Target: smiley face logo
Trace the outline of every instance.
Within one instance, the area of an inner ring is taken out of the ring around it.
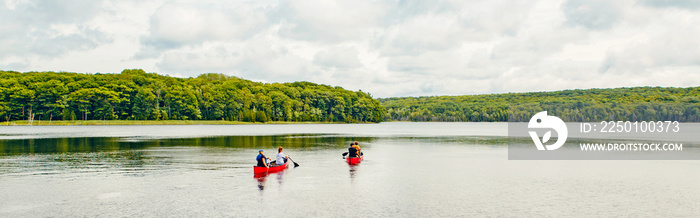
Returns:
[[[529,131],[529,133],[538,150],[555,150],[561,147],[565,142],[568,136],[568,130],[565,123],[559,118],[555,116],[548,116],[547,111],[543,111],[534,115],[531,119],[528,124],[528,129],[551,129],[543,135],[541,141],[536,131]],[[552,130],[556,131],[558,137],[556,142],[552,144],[548,145],[543,145],[548,142],[552,134]]]

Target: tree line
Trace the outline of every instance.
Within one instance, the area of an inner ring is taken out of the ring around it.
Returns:
[[[284,121],[293,122],[383,122],[386,111],[369,93],[307,82],[279,83],[261,83],[221,74],[203,74],[195,78],[178,78],[146,72],[140,69],[127,69],[118,74],[87,74],[63,72],[28,72],[0,71],[0,114],[6,121],[19,120],[203,120],[222,120],[252,122]]]
[[[700,122],[700,87],[680,88],[646,87],[628,88],[570,90],[547,92],[517,93],[453,96],[411,97],[399,97],[378,99],[387,110],[384,119],[392,121],[494,122],[527,122],[535,112],[544,111],[554,114],[566,121],[577,122],[596,122],[608,120],[617,121],[661,121]]]

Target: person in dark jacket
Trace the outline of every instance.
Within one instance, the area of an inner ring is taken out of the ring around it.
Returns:
[[[360,156],[358,155],[358,151],[355,147],[355,144],[353,143],[351,143],[349,148],[348,151],[349,158],[354,158]]]
[[[259,152],[258,156],[256,158],[257,162],[257,166],[262,167],[268,167],[269,169],[268,161],[271,158],[267,158],[263,153],[263,149],[260,149]]]

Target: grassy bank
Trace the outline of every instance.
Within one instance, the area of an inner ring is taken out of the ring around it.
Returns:
[[[43,120],[41,121],[35,121],[31,124],[27,121],[20,121],[0,122],[0,126],[17,126],[36,125],[45,126],[49,125],[54,126],[83,125],[230,125],[253,124],[329,124],[334,122],[295,122],[273,121],[263,123],[257,122],[224,121],[218,120],[145,120],[90,120],[82,121],[84,120],[68,121],[47,121]]]

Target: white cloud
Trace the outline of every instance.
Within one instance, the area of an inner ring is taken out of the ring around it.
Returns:
[[[471,33],[461,27],[457,15],[444,15],[424,14],[409,19],[399,25],[394,25],[387,31],[379,45],[382,49],[383,55],[395,56],[408,55],[419,55],[424,52],[447,50],[459,45],[461,41],[468,39]]]
[[[169,49],[175,49],[189,45],[199,45],[205,42],[214,41],[225,41],[248,38],[264,28],[267,22],[263,9],[267,4],[248,2],[250,4],[230,4],[217,1],[199,1],[195,2],[167,2],[156,10],[149,20],[150,26],[148,34],[141,39],[144,46],[134,58],[156,58]]]
[[[673,7],[681,9],[687,9],[692,10],[699,9],[700,7],[700,1],[694,0],[638,0],[640,3],[648,6],[655,7],[664,8],[669,7]]]
[[[700,46],[695,40],[700,37],[700,19],[697,15],[698,4],[693,1],[622,0],[618,1],[545,0],[535,1],[383,1],[298,1],[276,0],[223,2],[219,1],[34,1],[6,0],[0,7],[0,70],[44,70],[88,72],[118,72],[126,68],[143,68],[150,72],[188,77],[210,72],[229,74],[258,81],[274,82],[309,81],[370,92],[377,97],[515,92],[626,86],[696,86],[700,84]]]
[[[697,29],[687,28],[680,26],[672,27],[668,26],[665,28],[658,28],[665,34],[654,34],[639,38],[618,46],[611,48],[606,55],[605,61],[601,64],[600,72],[627,73],[635,73],[640,76],[644,76],[648,74],[654,74],[665,71],[663,69],[694,67],[700,68],[700,44],[696,43],[690,43],[700,38],[700,33]]]
[[[358,52],[356,48],[352,47],[334,47],[326,50],[320,51],[315,55],[313,63],[323,67],[330,68],[347,69],[351,69],[356,68],[362,66],[358,58]]]
[[[298,80],[299,76],[309,75],[310,60],[305,59],[294,53],[285,45],[270,43],[273,39],[264,40],[259,39],[242,42],[215,42],[207,43],[197,46],[192,46],[166,52],[157,64],[158,68],[168,72],[191,76],[209,72],[225,73],[249,79],[276,82]]]
[[[303,0],[282,0],[278,8],[272,11],[277,13],[273,15],[281,25],[279,32],[280,36],[293,39],[311,41],[320,43],[337,42],[348,40],[364,40],[372,35],[373,31],[381,27],[382,23],[381,19],[389,9],[380,1],[325,1]]]
[[[67,52],[77,50],[86,50],[94,48],[103,43],[109,42],[111,38],[103,34],[97,27],[82,24],[91,18],[96,12],[101,10],[99,2],[89,1],[58,2],[54,1],[7,1],[0,9],[0,52],[0,58],[27,57],[50,57],[60,55]]]
[[[564,12],[567,19],[567,23],[574,26],[580,26],[594,30],[600,30],[612,28],[619,20],[622,15],[621,14],[620,7],[616,1],[594,0],[569,0],[562,5],[562,9]]]

